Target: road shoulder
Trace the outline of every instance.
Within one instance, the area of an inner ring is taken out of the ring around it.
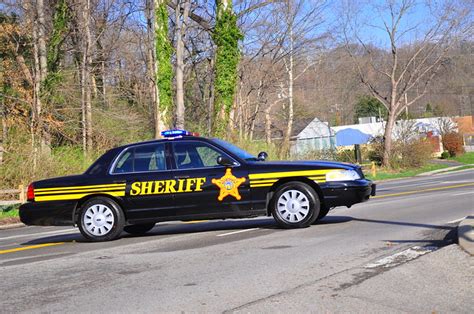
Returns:
[[[378,312],[382,311],[390,313],[411,312],[470,312],[474,304],[472,293],[474,286],[472,279],[472,257],[455,244],[453,244],[386,271],[381,268],[375,276],[363,267],[339,274],[303,287],[278,294],[247,305],[244,305],[235,310],[245,312],[271,312],[283,309],[301,312],[346,312],[350,311],[363,312]],[[309,297],[313,302],[307,302]]]
[[[468,253],[472,256],[473,254],[474,256],[474,216],[469,216],[462,220],[459,225],[457,230],[458,234],[458,241],[460,246]]]

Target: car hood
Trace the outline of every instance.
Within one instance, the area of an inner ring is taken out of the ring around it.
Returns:
[[[313,161],[259,161],[251,162],[254,166],[275,167],[275,168],[282,167],[287,167],[291,166],[296,167],[313,168],[311,167],[320,168],[336,168],[341,169],[352,170],[360,168],[360,166],[348,163],[341,162],[325,161],[315,160]]]

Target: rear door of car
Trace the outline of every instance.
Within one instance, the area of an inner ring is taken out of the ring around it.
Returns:
[[[149,219],[171,217],[175,215],[173,194],[170,190],[170,186],[174,180],[173,179],[170,170],[171,166],[167,149],[168,143],[162,142],[133,146],[123,151],[116,161],[111,171],[111,175],[114,176],[114,181],[126,181],[127,185],[125,199],[127,211],[127,217],[129,220],[142,219]]]
[[[216,146],[210,143],[195,139],[197,140],[178,140],[171,143],[171,151],[173,167],[173,178],[177,180],[179,188],[175,194],[176,215],[192,218],[212,218],[244,216],[249,213],[251,206],[251,198],[248,177],[248,171],[234,158]],[[217,159],[220,155],[234,161],[234,166],[226,167],[218,164]]]

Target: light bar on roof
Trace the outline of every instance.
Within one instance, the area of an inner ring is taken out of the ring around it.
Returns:
[[[189,132],[185,130],[177,129],[172,129],[174,130],[169,130],[163,131],[162,130],[161,135],[166,138],[173,138],[185,136],[199,136],[199,133]]]

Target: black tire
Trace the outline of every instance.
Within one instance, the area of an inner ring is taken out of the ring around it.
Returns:
[[[85,202],[81,207],[78,224],[81,233],[87,240],[96,242],[105,241],[109,241],[117,239],[119,237],[123,230],[125,222],[125,218],[121,207],[112,199],[105,197],[94,197]]]
[[[146,224],[138,224],[126,226],[124,227],[124,231],[130,234],[137,235],[145,234],[146,233],[152,229],[155,225],[155,223],[150,223]]]
[[[320,201],[318,195],[312,187],[302,182],[293,181],[284,184],[277,189],[270,202],[270,209],[274,218],[278,225],[284,228],[304,228],[310,226],[318,217],[320,210]]]
[[[315,223],[316,223],[325,217],[326,217],[330,210],[331,209],[325,206],[326,205],[321,204],[320,207],[320,211],[318,216],[314,222]]]

